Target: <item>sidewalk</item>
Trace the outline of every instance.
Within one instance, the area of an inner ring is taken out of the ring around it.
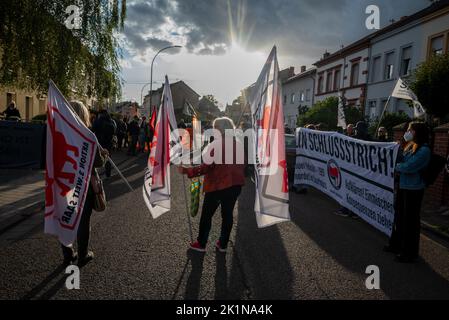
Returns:
[[[43,209],[45,196],[44,187],[45,189],[44,170],[2,170],[0,172],[0,234],[8,229],[33,215]],[[125,150],[112,153],[112,158],[115,164],[119,167],[129,160],[136,159],[127,155]],[[112,175],[117,174],[113,168]],[[99,174],[103,173],[102,169]]]

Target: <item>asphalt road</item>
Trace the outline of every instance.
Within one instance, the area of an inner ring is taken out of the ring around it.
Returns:
[[[216,253],[210,245],[205,255],[188,252],[189,232],[185,207],[182,178],[175,171],[172,176],[172,188],[173,192],[172,211],[156,220],[152,219],[142,199],[143,169],[146,163],[142,157],[122,163],[121,168],[135,189],[131,193],[116,175],[105,183],[109,200],[108,209],[103,213],[93,213],[91,245],[96,255],[94,260],[81,269],[81,290],[66,290],[64,269],[60,265],[62,259],[58,243],[54,238],[43,234],[43,212],[33,215],[17,226],[0,235],[0,299],[242,299],[449,299],[449,250],[443,245],[423,235],[421,241],[421,260],[411,265],[396,263],[391,255],[381,251],[388,238],[362,221],[336,216],[332,212],[339,207],[335,202],[313,189],[306,195],[291,194],[292,221],[265,229],[257,229],[253,208],[254,198],[254,185],[248,180],[236,207],[230,249],[226,255]],[[367,290],[365,269],[370,265],[377,265],[380,269],[380,290]],[[211,245],[219,236],[219,212],[215,218],[211,234]],[[199,216],[193,219],[193,233],[197,233]]]

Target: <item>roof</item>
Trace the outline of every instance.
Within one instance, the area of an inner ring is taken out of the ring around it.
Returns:
[[[389,25],[377,31],[370,34],[359,40],[324,58],[314,64],[315,66],[320,67],[327,64],[339,59],[352,52],[365,48],[369,47],[370,41],[374,38],[411,23],[417,20],[419,20],[449,6],[449,0],[440,0],[433,3],[429,6],[422,10],[415,13],[415,14],[401,18],[400,20]]]
[[[300,73],[289,78],[284,81],[283,84],[285,84],[290,83],[303,78],[316,74],[317,69],[316,68],[312,68],[302,73]]]
[[[187,85],[184,81],[181,80],[170,84],[170,88],[174,87],[173,86],[182,84],[183,85],[194,94],[199,97],[202,95],[200,95],[194,91],[191,87]],[[153,90],[153,94],[158,93],[162,94],[163,88],[165,86],[162,86],[156,90]]]

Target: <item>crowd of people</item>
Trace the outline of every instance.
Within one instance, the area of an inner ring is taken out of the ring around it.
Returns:
[[[417,259],[419,252],[420,220],[420,211],[426,183],[423,174],[430,162],[431,154],[429,143],[430,134],[426,124],[418,122],[412,122],[409,126],[407,131],[399,143],[400,149],[396,167],[397,185],[395,192],[396,211],[393,230],[389,243],[383,250],[396,254],[398,262],[412,262]],[[222,252],[226,251],[233,223],[233,210],[242,188],[245,183],[245,166],[238,164],[215,164],[205,166],[199,171],[204,177],[204,190],[205,194],[197,240],[191,244],[190,249],[202,252],[206,250],[213,215],[220,205],[222,219],[221,234],[215,245],[216,249]],[[77,102],[72,102],[72,107],[96,135],[101,146],[95,160],[95,167],[105,166],[105,173],[108,178],[111,174],[111,167],[106,158],[116,149],[128,148],[128,155],[134,155],[149,149],[154,134],[153,130],[145,116],[140,119],[136,116],[130,119],[119,116],[114,118],[105,110],[89,117],[85,107]],[[88,195],[78,233],[78,254],[82,254],[81,261],[87,261],[93,257],[93,253],[88,250],[90,223],[90,215],[92,211],[91,199]],[[384,142],[390,141],[386,128],[380,127],[376,133],[375,139],[369,136],[367,122],[360,121],[355,125],[349,124],[343,134],[362,140]],[[229,129],[236,129],[233,121],[228,118],[218,118],[213,122],[212,127],[222,133]],[[69,263],[77,258],[72,249],[63,247],[64,262]],[[342,207],[335,213],[341,216],[358,217],[346,208]],[[324,124],[310,124],[305,127],[314,130],[328,130]],[[193,177],[191,170],[180,168],[181,173]],[[307,186],[296,186],[300,193],[307,193]],[[182,122],[177,125],[181,128],[186,128],[186,124]]]
[[[395,171],[395,215],[392,234],[389,241],[389,244],[384,247],[384,251],[395,254],[397,262],[408,263],[415,262],[419,255],[420,223],[420,213],[425,189],[427,186],[425,179],[426,172],[428,169],[432,153],[430,147],[430,131],[426,123],[419,122],[412,122],[409,125],[403,137],[397,142],[400,146]],[[374,138],[371,137],[368,132],[368,126],[366,122],[360,121],[355,125],[349,124],[343,133],[348,136],[364,141],[387,142],[394,142],[389,137],[386,127],[379,127]],[[334,213],[340,216],[358,219],[358,216],[345,207],[341,207]],[[304,127],[308,129],[326,131],[326,126],[310,124]],[[295,187],[298,193],[307,194],[307,186],[300,185]]]

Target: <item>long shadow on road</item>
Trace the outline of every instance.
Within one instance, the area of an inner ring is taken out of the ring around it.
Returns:
[[[388,241],[387,237],[363,221],[337,216],[329,211],[329,207],[338,207],[333,200],[314,190],[310,190],[307,196],[291,195],[292,209],[292,221],[304,232],[322,249],[347,270],[367,278],[364,272],[369,265],[376,265],[380,267],[381,289],[390,299],[449,299],[449,281],[438,273],[423,258],[415,264],[401,264],[394,261],[394,256],[383,252],[382,247]],[[444,255],[437,258],[447,266],[449,262],[447,258],[449,254],[445,248],[439,248]],[[304,204],[313,209],[304,210]]]
[[[258,229],[254,212],[255,191],[254,186],[248,179],[238,201],[238,210],[236,231],[230,278],[231,284],[243,272],[245,286],[240,288],[240,292],[232,292],[237,298],[256,299],[292,299],[292,284],[294,277],[292,269],[278,228],[274,226],[264,229]]]

